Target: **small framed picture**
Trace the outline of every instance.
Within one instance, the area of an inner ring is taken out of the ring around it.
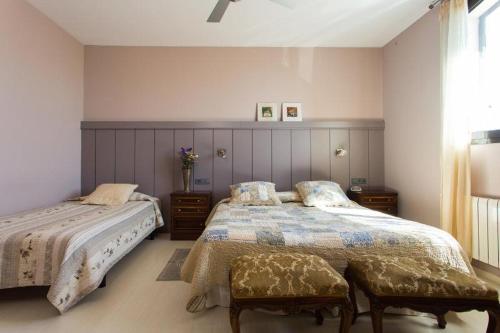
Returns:
[[[285,121],[302,121],[302,104],[300,103],[283,103],[282,106],[282,120]]]
[[[258,103],[257,106],[257,120],[260,121],[277,121],[278,119],[278,111],[277,104],[275,103]]]

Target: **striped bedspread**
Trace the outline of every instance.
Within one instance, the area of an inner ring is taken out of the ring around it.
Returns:
[[[50,286],[47,298],[62,314],[85,296],[97,288],[108,270],[148,235],[163,223],[157,199],[144,195],[134,193],[134,199],[118,207],[81,205],[78,201],[62,203],[52,207],[0,218],[0,289],[29,286]]]

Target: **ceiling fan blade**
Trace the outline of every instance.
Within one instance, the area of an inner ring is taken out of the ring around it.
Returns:
[[[219,0],[213,10],[211,14],[207,20],[207,22],[216,23],[220,22],[224,14],[230,3],[230,0]]]
[[[278,4],[288,8],[290,9],[294,9],[296,6],[296,1],[294,0],[269,0],[271,1]]]

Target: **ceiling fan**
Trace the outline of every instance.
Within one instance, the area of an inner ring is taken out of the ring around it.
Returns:
[[[219,23],[221,20],[231,1],[232,2],[237,2],[241,0],[219,0],[213,10],[211,14],[207,20],[207,22],[214,23]],[[268,0],[289,8],[294,8],[295,6],[294,0]]]

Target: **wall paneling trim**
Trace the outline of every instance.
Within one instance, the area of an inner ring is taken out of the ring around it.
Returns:
[[[192,190],[211,191],[216,201],[228,196],[230,184],[254,180],[274,181],[279,191],[291,190],[297,182],[304,180],[333,180],[346,189],[350,186],[352,178],[365,178],[368,185],[384,185],[384,120],[353,120],[291,123],[283,122],[264,123],[260,122],[82,122],[82,195],[89,194],[98,184],[120,182],[139,184],[138,191],[161,198],[166,225],[169,225],[169,196],[172,191],[183,189],[179,153],[180,147],[192,147],[200,156],[192,174]],[[339,147],[347,149],[347,156],[337,157],[334,150]],[[217,157],[218,148],[226,148],[226,158]]]

